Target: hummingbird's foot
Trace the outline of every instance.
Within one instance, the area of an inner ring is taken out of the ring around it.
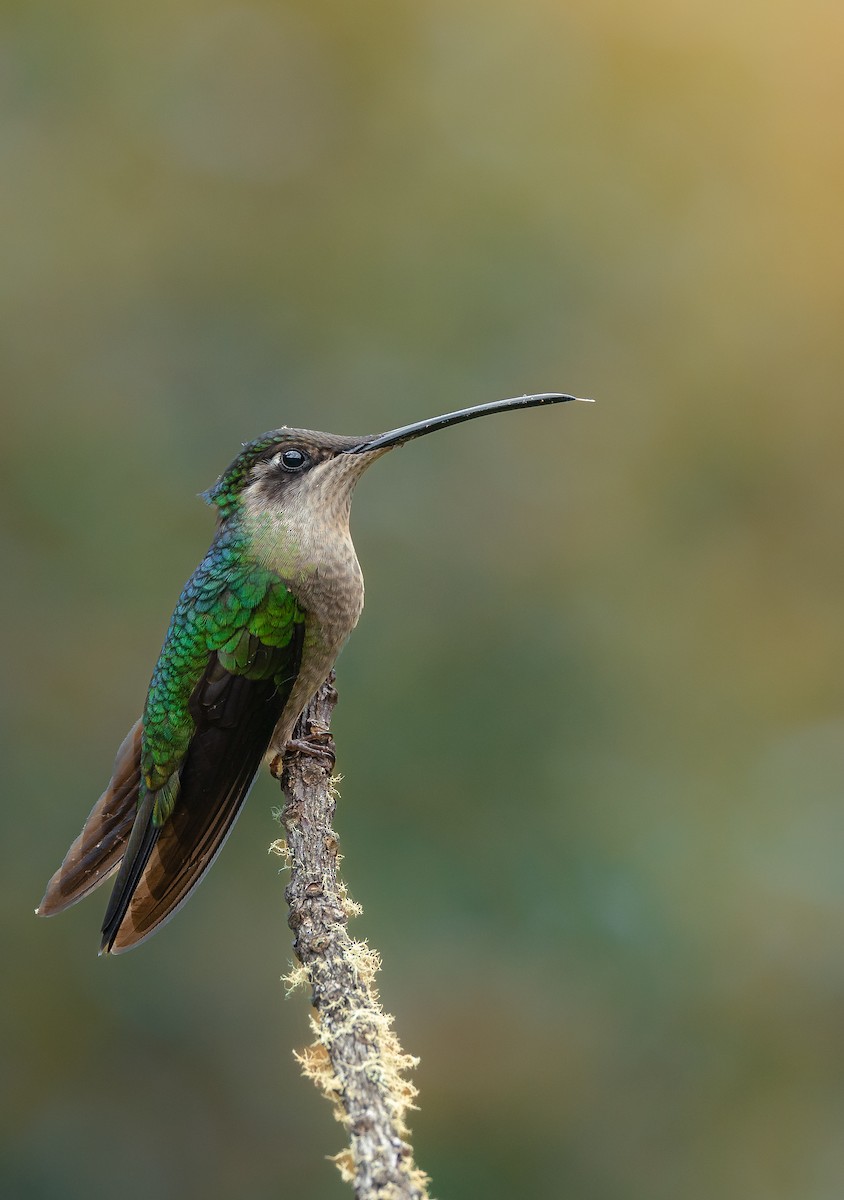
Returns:
[[[328,730],[312,726],[310,733],[303,737],[291,738],[287,743],[283,754],[276,754],[270,763],[270,771],[275,777],[280,778],[284,758],[291,753],[297,753],[316,759],[327,772],[333,771],[336,761],[333,738]]]
[[[321,760],[327,765],[327,769],[333,770],[336,760],[333,738],[328,730],[314,729],[305,737],[291,739],[287,744],[285,753],[295,752]]]

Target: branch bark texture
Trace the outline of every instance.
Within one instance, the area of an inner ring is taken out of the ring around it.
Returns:
[[[349,1146],[334,1158],[344,1179],[353,1184],[357,1200],[427,1200],[427,1177],[414,1164],[405,1116],[417,1092],[406,1076],[417,1060],[404,1053],[391,1027],[392,1019],[382,1010],[374,980],[380,964],[377,953],[348,935],[348,919],[361,910],[350,900],[338,872],[340,857],[333,824],[337,795],[333,780],[334,748],[329,724],[337,699],[333,672],[303,713],[287,752],[272,764],[273,774],[279,779],[286,800],[280,816],[287,840],[273,847],[286,856],[291,876],[285,892],[298,964],[286,979],[290,986],[309,985],[315,1014],[310,1021],[317,1040],[297,1057],[306,1075],[314,1080],[334,1105],[335,1115],[347,1130]]]

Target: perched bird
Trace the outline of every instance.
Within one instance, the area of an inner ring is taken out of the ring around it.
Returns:
[[[180,907],[215,859],[233,825],[265,755],[283,753],[300,713],[325,679],[361,613],[365,587],[348,526],[352,493],[361,474],[388,450],[432,431],[491,413],[574,400],[568,395],[549,393],[507,399],[409,425],[379,436],[353,437],[282,427],[248,443],[205,496],[219,517],[211,547],[180,595],[153,673],[143,713],[121,744],[109,783],[50,883],[36,913],[49,917],[78,901],[117,872],[102,928],[101,953],[122,952],[140,944]]]

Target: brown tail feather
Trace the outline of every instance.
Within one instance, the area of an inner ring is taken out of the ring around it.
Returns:
[[[139,719],[129,732],[118,750],[110,782],[92,809],[80,834],[72,844],[59,868],[49,882],[44,896],[36,911],[38,915],[52,916],[80,900],[105,881],[119,866],[136,815],[140,774],[141,724]]]

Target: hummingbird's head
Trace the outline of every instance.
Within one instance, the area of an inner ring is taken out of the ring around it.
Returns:
[[[347,511],[355,484],[370,464],[387,451],[388,447],[362,452],[372,438],[344,436],[314,431],[284,427],[267,433],[247,444],[204,497],[211,504],[216,506],[223,521],[240,510],[259,511],[296,509],[305,504],[317,502],[323,507],[336,505]]]
[[[567,394],[545,393],[510,398],[462,410],[401,427],[380,435],[352,437],[284,427],[270,432],[247,444],[204,497],[216,506],[223,521],[241,509],[252,513],[276,510],[300,512],[318,504],[322,514],[336,513],[347,517],[353,489],[358,479],[371,464],[390,450],[431,432],[496,412],[554,404],[578,398]]]

